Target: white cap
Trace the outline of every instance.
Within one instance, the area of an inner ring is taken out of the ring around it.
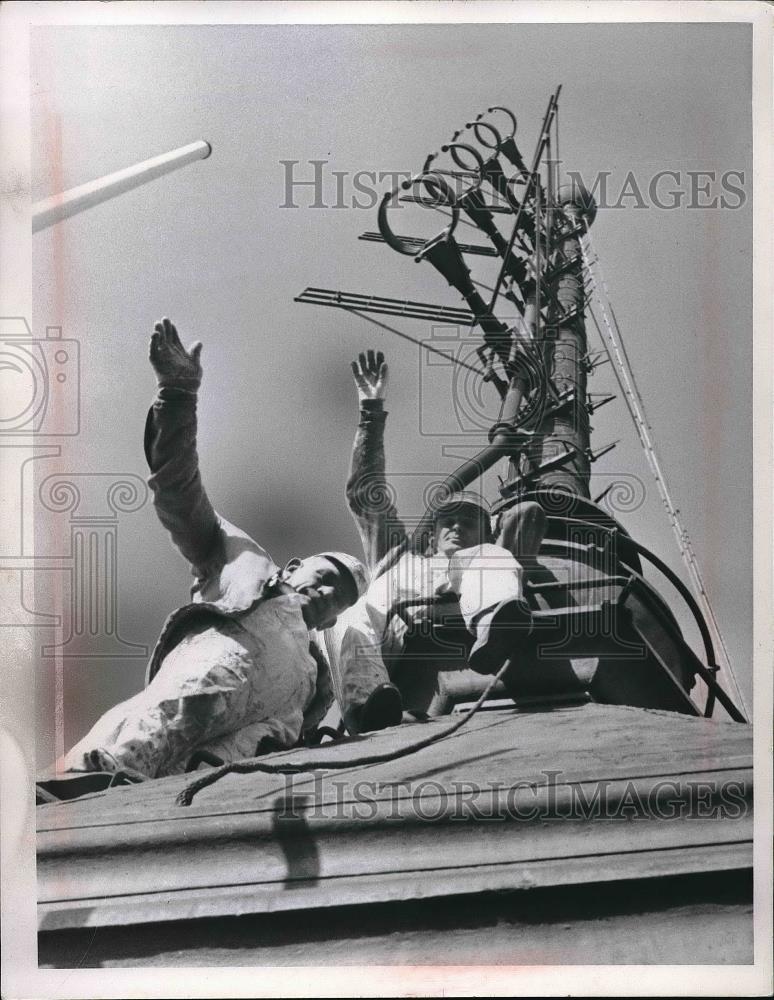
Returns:
[[[319,556],[330,560],[348,572],[354,583],[357,593],[357,599],[363,596],[368,588],[368,576],[365,567],[361,561],[347,553],[336,551],[326,551],[318,554]]]
[[[462,507],[472,507],[478,509],[484,516],[491,516],[491,508],[488,502],[479,494],[472,491],[463,490],[451,494],[436,505],[434,513],[438,514],[449,509],[456,510]]]

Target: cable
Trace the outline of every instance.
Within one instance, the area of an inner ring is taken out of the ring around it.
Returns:
[[[496,683],[501,680],[511,662],[507,659],[497,673],[491,677],[484,690],[470,711],[452,724],[441,731],[423,739],[393,751],[344,760],[319,760],[298,764],[290,763],[269,764],[253,759],[238,761],[227,764],[204,775],[185,787],[175,799],[175,804],[181,806],[189,806],[198,792],[215,783],[229,773],[246,774],[258,772],[269,774],[297,774],[321,769],[340,770],[392,761],[412,754],[454,734],[474,716],[493,689]]]
[[[485,371],[474,367],[430,345],[425,341],[421,341],[378,320],[354,308],[343,306],[338,306],[344,311],[349,312],[382,328],[383,329],[438,355],[451,363],[468,370],[484,378]],[[469,328],[469,333],[475,325],[475,321]]]
[[[688,605],[700,630],[705,648],[707,666],[701,665],[701,670],[697,670],[707,686],[709,693],[705,710],[705,717],[710,717],[715,698],[719,700],[732,719],[737,722],[748,723],[748,719],[733,703],[718,683],[713,673],[716,668],[713,646],[707,625],[693,596],[685,585],[669,567],[652,552],[632,538],[627,538],[626,542],[655,566],[676,588]]]
[[[518,423],[514,424],[515,428],[522,427],[533,419],[534,415],[542,410],[545,402],[547,377],[543,358],[536,346],[520,340],[519,345],[520,349],[512,363],[524,372],[531,390],[536,390],[535,394],[521,409]],[[486,372],[474,367],[445,352],[431,346],[425,341],[421,341],[378,320],[356,309],[342,306],[340,308],[374,324],[381,328],[444,358],[459,367],[464,368],[483,378]],[[502,403],[501,401],[500,415],[502,412]],[[469,329],[473,329],[474,323]]]

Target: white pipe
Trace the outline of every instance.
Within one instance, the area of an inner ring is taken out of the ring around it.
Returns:
[[[32,233],[37,232],[85,210],[197,160],[207,158],[212,150],[210,144],[202,139],[147,160],[37,202],[32,207]]]

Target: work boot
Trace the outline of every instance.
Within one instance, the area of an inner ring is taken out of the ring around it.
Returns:
[[[375,731],[400,724],[403,714],[403,708],[401,695],[397,687],[390,683],[383,683],[372,691],[363,706],[352,706],[345,714],[345,724],[350,733],[358,734]]]
[[[495,608],[480,615],[475,624],[476,638],[468,658],[468,666],[480,674],[495,674],[507,659],[518,653],[520,642],[527,638],[532,628],[531,614],[527,605],[522,599],[512,598],[500,602]]]
[[[64,772],[54,776],[41,778],[36,781],[36,805],[54,801],[67,801],[85,795],[104,791],[110,788],[149,780],[146,776],[130,769],[113,772],[100,771],[82,772]]]

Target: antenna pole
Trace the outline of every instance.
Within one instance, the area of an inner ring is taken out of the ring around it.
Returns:
[[[538,349],[542,351],[547,375],[557,396],[566,400],[561,408],[548,410],[535,431],[534,439],[524,453],[510,462],[509,474],[531,488],[542,489],[560,488],[588,499],[591,461],[589,412],[587,405],[587,343],[584,314],[586,304],[583,277],[583,261],[579,238],[584,222],[591,224],[596,210],[590,194],[578,183],[563,185],[554,191],[550,147],[548,143],[547,202],[542,206],[539,185],[536,190],[536,236],[534,256],[535,280],[535,333]]]
[[[210,144],[202,139],[187,145],[144,161],[37,202],[32,207],[32,232],[36,233],[83,211],[180,168],[194,161],[207,158],[212,150]]]

